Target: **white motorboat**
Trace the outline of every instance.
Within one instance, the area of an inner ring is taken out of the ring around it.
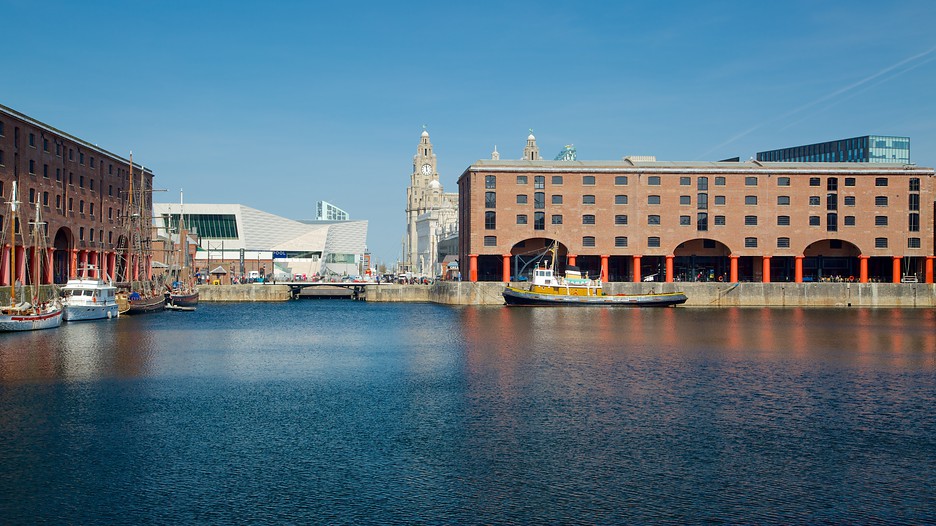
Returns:
[[[118,305],[116,299],[116,287],[98,279],[74,279],[68,281],[62,290],[62,302],[64,309],[64,320],[70,321],[118,318]]]

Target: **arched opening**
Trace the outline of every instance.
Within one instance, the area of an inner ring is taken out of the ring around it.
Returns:
[[[58,229],[55,235],[53,243],[53,279],[55,284],[63,284],[67,282],[71,274],[71,253],[73,236],[70,229],[63,227]]]
[[[531,279],[533,270],[544,260],[549,260],[552,266],[553,251],[549,250],[553,247],[554,240],[545,238],[532,238],[516,242],[511,249],[511,259],[510,264],[512,281],[525,281]],[[567,264],[568,252],[567,247],[561,243],[556,243],[555,268],[558,273],[563,272]],[[581,262],[577,261],[576,264],[580,266]]]
[[[860,265],[858,257],[861,253],[857,246],[846,241],[835,239],[824,239],[812,243],[804,249],[803,274],[803,282],[832,281],[857,281],[860,273]],[[891,268],[891,258],[871,258],[869,268],[869,280],[874,281],[889,281]],[[886,264],[882,264],[874,260],[886,260]]]
[[[730,270],[730,258],[731,250],[727,245],[712,239],[692,239],[679,244],[674,251],[675,258],[674,269],[675,281],[728,281]]]

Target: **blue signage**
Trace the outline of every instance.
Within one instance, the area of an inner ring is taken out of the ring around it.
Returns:
[[[275,259],[286,259],[287,257],[286,252],[284,251],[273,251],[271,256]]]

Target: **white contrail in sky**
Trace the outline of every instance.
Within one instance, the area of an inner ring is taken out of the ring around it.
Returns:
[[[744,137],[766,125],[795,115],[824,102],[828,101],[863,85],[911,62],[927,56],[936,51],[936,46],[925,51],[902,60],[871,75],[813,101],[789,111],[779,116],[766,120],[747,129],[733,136],[702,154],[699,158],[704,158],[710,154]],[[885,82],[932,60],[930,59],[914,65],[889,77],[881,80],[878,84]]]

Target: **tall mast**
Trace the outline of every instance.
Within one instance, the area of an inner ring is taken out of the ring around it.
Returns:
[[[10,301],[11,305],[15,305],[15,253],[16,249],[15,236],[16,210],[17,200],[17,184],[14,179],[12,186],[11,198],[9,203],[11,212],[9,219],[11,236],[10,237],[10,256],[9,260],[10,272]]]

